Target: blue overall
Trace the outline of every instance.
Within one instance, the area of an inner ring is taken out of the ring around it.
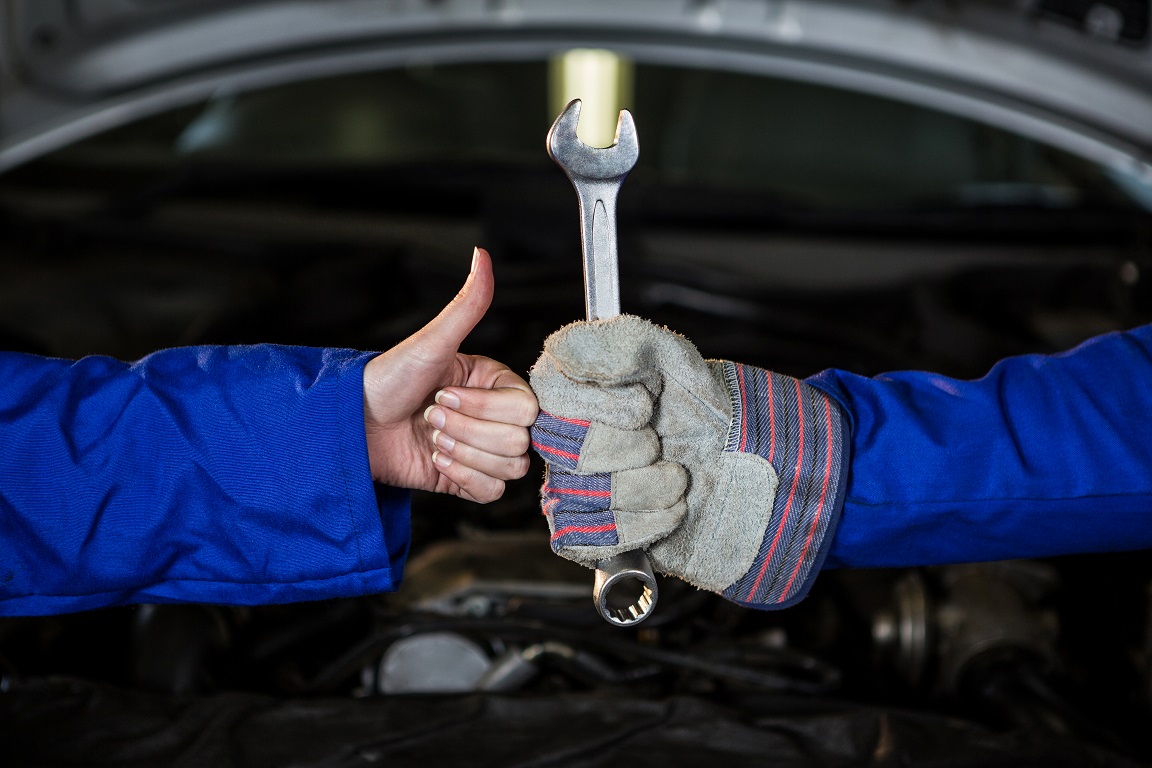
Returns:
[[[850,473],[840,522],[824,567],[904,566],[1152,548],[1152,325],[1134,330],[1097,337],[1068,352],[1051,356],[1031,355],[1002,360],[981,380],[961,381],[922,372],[894,373],[868,379],[832,369],[808,380],[844,404],[852,425]]]
[[[203,602],[249,604],[311,600],[392,590],[398,585],[410,536],[407,492],[373,486],[368,463],[364,423],[362,369],[372,355],[343,350],[257,346],[181,348],[159,352],[131,365],[98,356],[74,362],[0,353],[0,614],[47,614],[134,602]]]
[[[248,604],[318,599],[393,590],[399,584],[410,536],[407,492],[372,485],[363,426],[362,368],[371,353],[266,346],[166,349],[131,365],[98,356],[74,362],[0,353],[0,614],[47,614],[135,602],[206,602]],[[1099,337],[1065,354],[1005,359],[978,381],[962,381],[910,371],[867,378],[832,369],[807,380],[844,405],[852,427],[848,489],[824,567],[902,566],[1152,547],[1152,327]]]

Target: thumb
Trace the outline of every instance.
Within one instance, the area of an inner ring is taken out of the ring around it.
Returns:
[[[484,316],[492,301],[494,289],[494,279],[491,258],[487,251],[481,248],[474,248],[472,269],[463,287],[448,305],[432,320],[414,335],[413,340],[427,351],[430,357],[455,353],[463,341]]]

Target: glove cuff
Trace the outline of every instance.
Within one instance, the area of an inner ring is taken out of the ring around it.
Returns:
[[[849,426],[841,405],[823,392],[794,378],[724,360],[722,371],[735,409],[724,451],[754,453],[766,459],[774,468],[780,481],[772,502],[772,514],[753,564],[746,574],[722,592],[726,598],[749,607],[769,609],[785,608],[804,598],[821,567],[840,516],[846,484]]]

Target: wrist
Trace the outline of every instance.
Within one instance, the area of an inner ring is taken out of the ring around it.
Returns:
[[[838,523],[842,507],[848,464],[849,423],[840,404],[822,391],[792,377],[726,361],[724,368],[725,379],[733,404],[733,414],[724,451],[755,454],[769,462],[779,479],[773,497],[762,502],[771,506],[771,515],[748,572],[723,592],[726,598],[752,607],[781,608],[794,604],[805,596],[821,566]]]

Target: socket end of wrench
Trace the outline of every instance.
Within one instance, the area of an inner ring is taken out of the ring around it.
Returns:
[[[629,626],[637,624],[646,619],[654,610],[658,597],[658,587],[648,558],[644,550],[633,550],[599,562],[596,572],[593,594],[596,608],[604,619],[617,626]]]

